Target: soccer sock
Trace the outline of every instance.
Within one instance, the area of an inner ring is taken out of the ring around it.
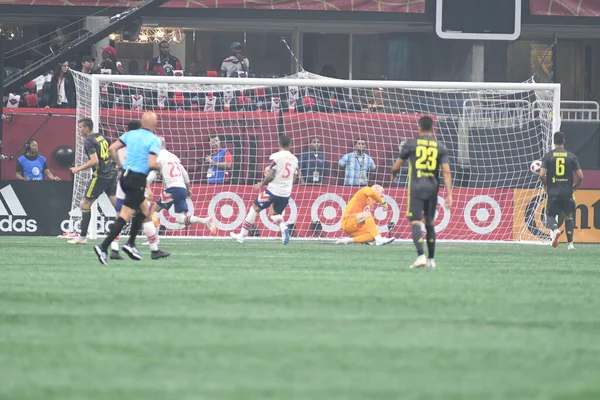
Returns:
[[[569,218],[565,220],[565,225],[568,243],[572,243],[573,241],[573,236],[575,224],[573,218]]]
[[[551,216],[547,216],[547,227],[553,231],[559,228],[558,227],[555,217]]]
[[[144,214],[138,211],[133,218],[131,225],[130,237],[127,243],[131,246],[135,246],[135,240],[137,236],[138,232],[142,226],[143,222],[145,218]]]
[[[370,235],[377,241],[379,241],[383,240],[379,233],[373,217],[367,217],[365,220],[365,226]]]
[[[209,217],[205,218],[199,217],[192,215],[187,215],[187,213],[180,213],[176,215],[176,222],[186,225],[195,224],[208,224],[209,220]],[[187,221],[186,223],[186,219],[187,217]]]
[[[119,251],[119,237],[117,236],[111,243],[111,250],[114,251]]]
[[[272,219],[275,224],[277,224],[282,232],[287,228],[287,225],[284,223],[283,218],[281,215],[274,215]]]
[[[82,237],[86,237],[87,235],[88,230],[91,218],[91,210],[89,209],[82,209],[81,231],[80,236]]]
[[[150,249],[153,251],[157,251],[158,249],[158,237],[155,225],[152,221],[148,221],[150,222],[144,222],[143,225],[143,232],[146,237],[147,237],[149,244]]]
[[[250,230],[254,227],[254,223],[257,215],[258,215],[254,208],[252,207],[251,207],[243,223],[242,227],[241,234],[243,237],[247,236]]]
[[[435,246],[436,236],[435,227],[432,225],[426,225],[426,235],[428,251],[428,256],[429,260],[434,258]]]
[[[102,251],[106,252],[109,246],[115,239],[120,233],[123,228],[127,223],[122,217],[118,217],[112,225],[109,233],[104,240],[101,245]]]
[[[424,254],[423,241],[421,226],[418,224],[411,224],[411,227],[413,242],[417,251],[418,255],[420,256]]]

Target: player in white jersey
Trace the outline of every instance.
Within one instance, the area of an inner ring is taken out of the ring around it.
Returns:
[[[159,240],[157,228],[157,224],[153,221],[152,216],[146,216],[142,226],[143,234],[147,237],[148,242],[143,244],[148,244],[151,250],[151,258],[154,259],[167,258],[170,254],[159,249]],[[116,198],[118,199],[115,208],[118,214],[125,198],[125,194],[120,185],[120,172],[117,182]],[[125,146],[121,148],[117,150],[117,154],[118,160],[116,160],[119,166],[125,164],[127,151]],[[141,125],[139,121],[132,121],[128,123],[128,131],[135,130],[141,128]],[[150,193],[148,189],[146,191],[146,199],[150,199]],[[111,260],[113,258],[111,252]]]
[[[244,221],[241,232],[237,234],[231,231],[230,236],[239,243],[243,243],[250,230],[254,227],[254,222],[257,215],[263,210],[273,205],[270,214],[273,222],[278,225],[281,231],[283,244],[287,245],[289,241],[289,230],[281,215],[288,203],[292,192],[293,183],[298,167],[298,160],[289,150],[291,142],[290,138],[286,136],[280,136],[279,141],[280,151],[270,156],[270,164],[265,172],[265,176],[262,182],[255,184],[254,188],[258,190],[266,185],[268,187],[257,196]]]
[[[189,213],[189,209],[186,201],[188,194],[191,194],[188,173],[177,156],[166,149],[165,140],[161,136],[162,148],[157,156],[157,161],[161,166],[161,174],[163,179],[164,189],[160,200],[155,203],[152,211],[157,212],[163,209],[168,209],[174,205],[176,222],[183,225],[188,226],[192,224],[203,223],[213,234],[217,233],[211,217],[201,218]],[[156,179],[157,175],[156,171],[151,171],[146,181],[150,184]]]

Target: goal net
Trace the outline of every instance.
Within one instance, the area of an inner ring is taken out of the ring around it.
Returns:
[[[558,129],[560,86],[555,84],[509,83],[354,81],[330,79],[304,72],[287,78],[271,79],[89,75],[75,74],[78,96],[77,118],[91,117],[98,130],[112,141],[125,131],[128,122],[139,119],[144,110],[156,111],[159,121],[157,133],[165,138],[168,149],[180,158],[190,177],[192,195],[187,204],[196,216],[212,216],[218,229],[217,237],[228,238],[231,231],[239,231],[246,214],[258,192],[252,186],[261,180],[270,155],[278,150],[278,137],[285,134],[292,139],[292,152],[300,159],[300,172],[284,218],[295,238],[338,238],[342,236],[341,217],[346,204],[361,186],[379,184],[384,187],[389,209],[375,208],[374,215],[382,234],[404,239],[410,239],[410,230],[405,218],[407,171],[405,166],[396,182],[390,180],[392,165],[404,140],[418,136],[418,119],[425,114],[434,117],[435,137],[449,148],[454,188],[452,210],[443,208],[444,188],[440,189],[436,228],[440,240],[496,241],[547,241],[547,231],[540,223],[544,196],[538,177],[530,172],[529,165],[549,150],[551,133]],[[203,225],[182,226],[177,224],[172,210],[160,212],[160,235],[168,236],[203,237],[211,234]],[[264,210],[257,219],[251,237],[274,238],[280,234]],[[115,213],[101,200],[97,213],[98,224],[90,226],[91,235],[104,234]],[[75,178],[73,196],[73,228],[77,229],[77,211],[90,177],[79,173]],[[76,165],[86,162],[82,138],[77,138]],[[162,193],[160,182],[152,186],[155,201]]]

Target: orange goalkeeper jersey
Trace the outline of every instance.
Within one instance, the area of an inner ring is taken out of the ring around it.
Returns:
[[[373,211],[373,200],[379,203],[383,203],[383,200],[371,187],[367,186],[360,189],[352,198],[348,204],[344,212],[344,218],[354,215],[360,212],[367,211]]]

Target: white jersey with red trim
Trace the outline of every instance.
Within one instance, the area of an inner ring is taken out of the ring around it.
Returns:
[[[181,164],[180,160],[176,155],[165,149],[161,149],[157,157],[157,162],[162,166],[160,171],[162,176],[165,189],[175,187],[186,188],[189,182],[189,178],[186,170]],[[146,182],[151,183],[156,179],[156,171],[151,171]]]
[[[291,152],[284,150],[273,154],[269,157],[271,161],[270,168],[276,170],[275,178],[268,184],[267,189],[274,195],[282,197],[289,197],[292,192],[293,182],[298,166],[298,159]]]

